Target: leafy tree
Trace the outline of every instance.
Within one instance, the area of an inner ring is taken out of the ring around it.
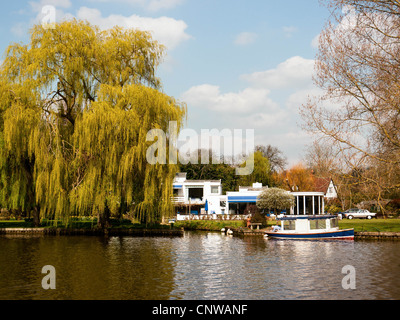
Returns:
[[[43,217],[67,220],[73,214],[98,216],[101,227],[105,227],[109,217],[130,210],[143,222],[155,222],[160,220],[162,214],[172,213],[172,183],[177,167],[172,165],[150,165],[146,160],[146,151],[151,143],[145,140],[148,130],[157,128],[168,132],[168,121],[177,121],[180,128],[186,107],[161,91],[161,83],[154,73],[163,55],[163,46],[152,40],[149,33],[136,30],[127,30],[117,27],[104,31],[83,21],[73,20],[57,24],[54,29],[46,29],[39,25],[32,27],[30,44],[11,44],[7,50],[5,59],[1,68],[0,97],[1,126],[0,141],[2,145],[0,157],[1,203],[10,209],[33,210],[36,223]]]
[[[263,227],[267,225],[267,222],[265,214],[262,213],[257,205],[248,205],[246,208],[245,213],[251,215],[251,223],[261,223]]]
[[[255,151],[254,154],[254,169],[252,173],[248,175],[241,176],[239,181],[240,185],[245,186],[250,186],[255,182],[261,183],[265,186],[271,185],[272,178],[271,177],[271,169],[269,160],[265,157],[261,151]],[[240,166],[242,167],[246,167],[246,161]],[[245,160],[248,161],[250,160]]]
[[[288,170],[280,173],[279,178],[281,186],[290,191],[315,191],[315,184],[313,172],[305,167],[302,163],[299,163],[294,165]]]
[[[179,163],[179,171],[187,173],[187,179],[192,180],[221,180],[222,186],[222,192],[226,194],[226,191],[232,191],[236,189],[238,185],[239,177],[235,172],[235,168],[228,164],[224,163],[223,159],[219,159],[218,163],[213,162],[213,157],[215,160],[216,156],[212,154],[211,149],[208,153],[208,163],[201,163],[201,156],[202,150],[197,150],[198,158],[198,163],[191,164],[193,163],[189,162],[186,164]]]
[[[259,209],[264,210],[274,210],[275,214],[279,211],[291,208],[295,203],[295,197],[291,194],[285,190],[278,188],[267,188],[258,196],[256,205]]]

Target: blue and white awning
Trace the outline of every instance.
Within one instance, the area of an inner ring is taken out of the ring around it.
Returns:
[[[256,203],[257,201],[257,196],[228,196],[228,202],[231,203]]]
[[[182,189],[183,185],[179,185],[175,184],[173,185],[173,189]]]

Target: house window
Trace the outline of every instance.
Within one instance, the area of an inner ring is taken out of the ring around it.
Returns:
[[[214,194],[218,194],[219,192],[219,187],[217,186],[211,186],[211,193]]]
[[[203,197],[203,188],[189,188],[188,193],[189,191],[189,198],[192,199],[202,199]]]

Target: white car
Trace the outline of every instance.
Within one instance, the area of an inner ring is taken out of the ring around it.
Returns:
[[[376,217],[376,213],[372,213],[369,211],[365,209],[349,209],[343,213],[343,216],[348,219],[359,218],[364,218],[371,219],[375,217]]]

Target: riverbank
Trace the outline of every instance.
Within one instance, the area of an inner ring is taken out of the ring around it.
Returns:
[[[400,240],[400,219],[374,219],[370,220],[364,219],[357,219],[349,220],[345,219],[339,221],[339,225],[340,229],[346,229],[353,228],[355,231],[355,239],[360,240],[369,240],[374,239],[378,240],[382,239],[391,240]],[[219,231],[223,228],[232,230],[234,235],[239,236],[263,236],[266,229],[278,223],[275,220],[267,221],[267,226],[264,226],[263,230],[251,230],[246,227],[246,221],[226,221],[204,220],[187,220],[185,221],[179,221],[174,225],[177,227],[192,231]]]
[[[370,220],[364,219],[351,219],[353,220],[344,219],[339,221],[339,227],[342,229],[346,229],[353,228],[357,232],[395,232],[393,233],[400,232],[400,219],[374,219]],[[223,228],[246,228],[246,221],[208,220],[186,220],[184,221],[178,221],[175,223],[175,227],[182,228],[182,227],[186,230],[218,231],[219,231]],[[277,224],[276,220],[269,220],[264,228],[267,228]]]
[[[103,229],[98,229],[93,221],[74,221],[68,226],[55,226],[49,225],[38,228],[33,228],[31,222],[27,221],[22,221],[10,220],[8,221],[0,221],[0,234],[27,234],[50,235],[87,235],[102,236],[106,235],[113,236],[183,236],[183,230],[188,231],[220,231],[224,228],[233,230],[236,235],[249,236],[261,236],[264,234],[263,230],[257,231],[246,228],[246,221],[224,220],[193,220],[177,221],[173,227],[169,225],[157,225],[147,226],[143,224],[139,224],[126,221],[113,221],[111,228]],[[355,232],[355,239],[385,239],[400,240],[400,219],[374,219],[370,220],[362,219],[357,219],[349,220],[345,219],[339,221],[339,227],[342,229],[354,228]],[[270,219],[264,229],[276,225],[276,221]]]
[[[236,229],[246,227],[246,221],[237,220],[239,221],[231,220],[186,220],[182,221],[177,221],[173,226],[177,228],[182,228],[188,231],[219,231],[224,228],[227,229]]]
[[[168,237],[183,236],[183,230],[172,228],[164,228],[158,229],[154,228],[116,228],[102,229],[72,228],[0,228],[0,235],[24,235],[43,235],[72,236],[76,235],[95,236],[133,236],[148,237],[159,236]]]
[[[41,226],[39,227],[34,227],[32,222],[28,220],[4,220],[0,221],[0,234],[25,234],[48,235],[76,235],[103,236],[107,235],[112,236],[168,236],[183,236],[183,230],[168,225],[154,224],[149,225],[131,222],[130,220],[111,220],[111,227],[103,229],[97,227],[97,221],[88,219],[76,219],[71,221],[66,225],[58,221],[56,224],[54,221],[42,221]]]

